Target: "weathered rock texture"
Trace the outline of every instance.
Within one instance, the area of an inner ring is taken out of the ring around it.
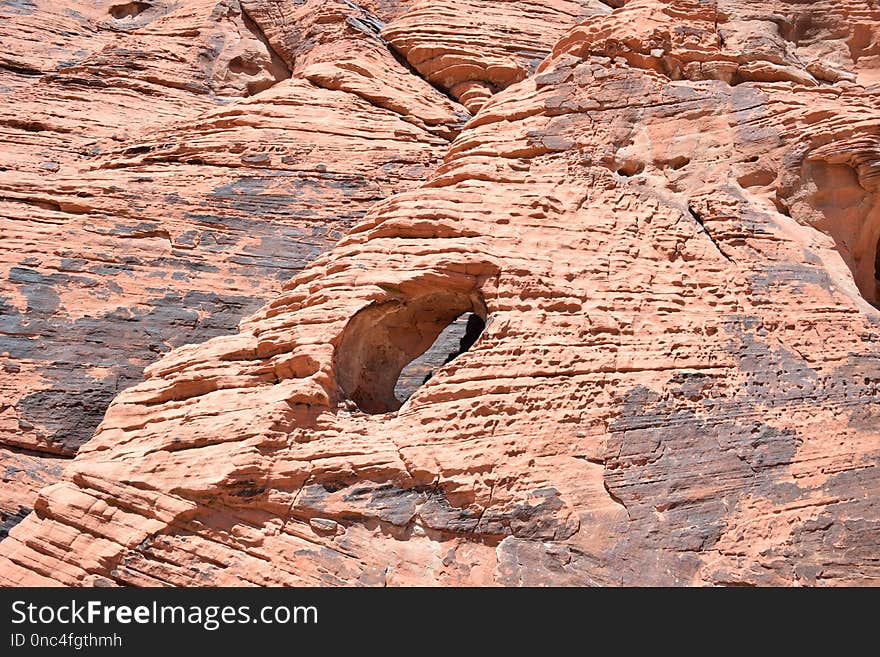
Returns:
[[[0,498],[3,518],[31,507],[37,489],[48,484],[46,470],[19,464],[36,453],[70,457],[92,435],[114,395],[142,378],[143,368],[172,347],[232,332],[243,315],[255,310],[295,272],[338,239],[376,201],[418,184],[438,162],[468,114],[400,63],[377,36],[379,25],[357,23],[368,11],[340,2],[297,3],[288,35],[264,11],[271,4],[207,0],[183,3],[0,2],[0,99],[0,210],[3,247],[0,257],[0,455],[17,484]],[[336,53],[336,69],[319,64]],[[298,43],[297,49],[284,48],[284,35]],[[308,41],[298,34],[311,25]],[[390,99],[378,92],[394,88]]]
[[[8,585],[485,584],[875,584],[880,582],[880,311],[880,7],[871,1],[730,0],[350,3],[255,0],[94,6],[94,16],[18,0],[2,4],[4,39],[21,41],[3,63],[3,240],[3,435],[7,466],[0,582]],[[402,405],[397,377],[455,318],[475,314],[487,322],[474,345],[442,367]],[[116,394],[93,438],[84,443],[110,396],[141,377],[145,380]],[[352,228],[329,252],[323,248],[337,231]]]

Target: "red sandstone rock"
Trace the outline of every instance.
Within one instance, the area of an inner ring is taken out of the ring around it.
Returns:
[[[386,26],[382,33],[396,50],[402,53],[410,64],[429,80],[447,90],[474,113],[496,92],[528,77],[549,52],[556,40],[573,25],[589,17],[607,15],[611,9],[601,0],[554,0],[549,2],[521,1],[494,2],[490,0],[465,1],[449,0],[424,0],[413,4],[408,10]]]
[[[4,247],[0,263],[0,445],[70,457],[90,437],[115,393],[141,379],[143,368],[171,347],[233,331],[239,319],[358,220],[372,203],[422,181],[466,118],[462,109],[398,63],[377,38],[345,23],[363,11],[343,4],[311,3],[299,9],[303,21],[320,12],[328,36],[315,35],[298,50],[305,61],[313,50],[328,58],[335,48],[346,75],[324,69],[291,78],[291,67],[275,52],[260,26],[235,1],[127,6],[97,2],[74,10],[51,3],[5,3],[0,9],[7,62],[0,66],[0,141],[0,204]],[[0,504],[4,518],[32,505],[35,489],[48,483],[37,470],[33,480]],[[376,89],[394,89],[396,102],[381,98]],[[60,45],[44,48],[46,40],[56,38]]]
[[[97,138],[102,150],[43,175],[28,148],[15,155],[23,164],[2,174],[5,229],[19,236],[6,253],[13,329],[0,333],[16,349],[23,336],[34,351],[4,357],[4,443],[69,454],[71,446],[20,426],[20,401],[70,348],[96,381],[120,366],[97,355],[119,351],[134,372],[148,361],[132,339],[114,343],[90,321],[67,341],[51,330],[106,308],[154,308],[145,334],[171,335],[156,350],[187,342],[146,366],[143,381],[118,393],[97,430],[61,472],[36,454],[5,450],[25,492],[1,498],[15,526],[0,544],[0,582],[9,585],[429,584],[576,585],[609,584],[875,584],[880,578],[880,443],[876,426],[880,361],[878,247],[880,8],[865,2],[724,1],[504,3],[430,2],[364,5],[245,0],[242,6],[261,35],[264,89],[241,88],[230,103],[214,89],[188,102],[175,86],[164,101],[182,108],[173,123],[141,115],[138,139],[40,129],[42,148]],[[479,339],[404,400],[394,393],[399,373],[456,318],[473,314],[487,321]],[[185,289],[269,299],[233,329],[198,333],[200,313],[189,324],[168,311],[168,295]],[[17,106],[66,125],[52,76],[24,82],[21,63],[11,90]],[[355,225],[331,250],[292,258],[276,229],[326,225]],[[124,278],[99,269],[103,306],[79,270],[63,269],[65,247],[84,261],[131,265]],[[462,110],[393,56],[392,48],[416,71],[476,113],[458,134]],[[281,288],[258,278],[274,271],[296,273]],[[186,230],[198,230],[184,258],[174,252]],[[190,10],[160,19],[190,21],[199,13]],[[151,43],[147,25],[126,34]],[[278,81],[277,57],[293,77]],[[296,193],[276,193],[294,175]],[[223,250],[223,237],[238,232],[240,239]],[[64,397],[65,371],[53,388]]]

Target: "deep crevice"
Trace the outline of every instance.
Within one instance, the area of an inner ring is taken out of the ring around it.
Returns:
[[[244,5],[240,4],[242,19],[245,26],[266,48],[275,71],[266,71],[273,74],[275,79],[272,84],[254,85],[252,89],[249,85],[249,92],[251,96],[266,90],[278,83],[292,77],[291,63],[284,59],[273,46],[260,25],[251,17]],[[254,73],[249,72],[256,66],[251,62],[244,62],[240,56],[230,61],[230,70],[234,73],[244,73],[248,75],[254,75],[259,69]]]
[[[36,68],[11,63],[7,61],[0,61],[0,70],[6,70],[12,73],[30,77],[39,77],[44,75],[44,72]]]
[[[6,443],[0,443],[0,449],[8,451],[17,454],[35,457],[42,459],[48,459],[69,460],[74,458],[76,454],[49,451],[38,449],[33,449]]]
[[[6,538],[11,530],[28,516],[32,511],[32,509],[24,506],[19,506],[18,511],[13,514],[0,513],[0,541]]]
[[[694,210],[692,206],[689,203],[687,207],[689,213],[699,226],[704,234],[705,234],[715,247],[718,252],[729,262],[733,262],[732,258],[724,251],[705,225],[703,218],[698,212]]]
[[[431,86],[439,93],[457,105],[460,105],[459,100],[454,97],[451,92],[422,75],[392,43],[382,38],[382,40],[395,60],[413,75],[421,79]]]

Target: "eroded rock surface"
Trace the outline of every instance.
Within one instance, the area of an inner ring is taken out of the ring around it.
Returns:
[[[180,83],[157,95],[156,113],[132,112],[136,135],[118,140],[98,126],[120,89],[94,89],[96,128],[62,130],[83,110],[51,96],[75,85],[45,52],[9,65],[5,115],[32,108],[37,131],[5,122],[4,140],[34,139],[2,172],[6,267],[3,389],[6,445],[78,456],[60,463],[20,449],[6,454],[27,495],[4,495],[0,582],[13,585],[426,584],[578,585],[601,584],[876,584],[880,578],[880,475],[878,471],[880,163],[880,8],[872,2],[714,1],[324,3],[245,0],[187,11],[170,9],[154,21],[205,22],[204,35],[229,19],[258,27],[251,67],[235,78],[199,61],[199,94]],[[60,426],[68,412],[21,425],[22,398],[51,390],[69,409],[86,402],[102,414],[108,399],[74,388],[75,376],[134,381],[118,392],[92,439]],[[475,343],[434,373],[405,403],[394,394],[398,376],[456,318],[473,314],[486,322]],[[153,45],[161,31],[144,10],[129,30],[106,35],[105,60],[126,38]],[[43,173],[37,160],[60,150],[69,153],[57,171]],[[130,74],[126,97],[155,82]],[[185,342],[158,360],[138,349],[151,339],[159,353]],[[211,296],[241,298],[212,313]],[[29,10],[1,5],[25,26]],[[143,329],[119,338],[114,322]],[[333,233],[351,227],[344,239],[325,250]],[[187,250],[178,244],[187,230],[198,233]]]
[[[203,1],[184,3],[1,3],[3,58],[0,62],[0,209],[3,246],[0,269],[0,455],[10,466],[31,452],[70,457],[90,438],[112,399],[121,390],[141,380],[144,367],[175,346],[233,332],[239,320],[358,221],[375,201],[418,184],[439,161],[468,114],[400,63],[384,43],[346,22],[365,10],[342,3],[297,3],[297,22],[279,26],[247,3]],[[36,470],[0,501],[3,518],[31,505],[46,475]],[[297,26],[317,16],[323,28],[293,53],[275,48],[273,40],[298,37]],[[341,82],[331,71],[322,76],[306,66],[318,52],[326,59],[335,51],[347,74]],[[368,93],[394,84],[396,105]]]

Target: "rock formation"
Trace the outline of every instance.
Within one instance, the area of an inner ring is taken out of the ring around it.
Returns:
[[[701,0],[417,1],[221,0],[67,3],[10,0],[0,3],[5,55],[0,56],[0,223],[5,247],[0,264],[0,455],[4,468],[0,583],[86,585],[790,585],[876,584],[880,579],[880,310],[880,5],[871,0]]]
[[[259,308],[295,272],[338,239],[376,201],[419,184],[440,161],[451,137],[470,116],[399,62],[375,34],[345,23],[363,12],[339,3],[311,2],[298,9],[297,25],[311,25],[313,33],[295,51],[278,44],[268,22],[265,34],[239,2],[75,3],[0,2],[4,50],[0,64],[0,210],[4,248],[0,261],[0,459],[14,468],[0,504],[4,519],[31,507],[36,490],[58,479],[58,462],[42,455],[69,457],[91,436],[115,394],[141,379],[144,367],[175,346],[233,332],[241,317]],[[335,70],[312,60],[331,57],[336,52]],[[394,96],[382,99],[375,91],[391,89]],[[307,78],[290,73],[305,67]]]

